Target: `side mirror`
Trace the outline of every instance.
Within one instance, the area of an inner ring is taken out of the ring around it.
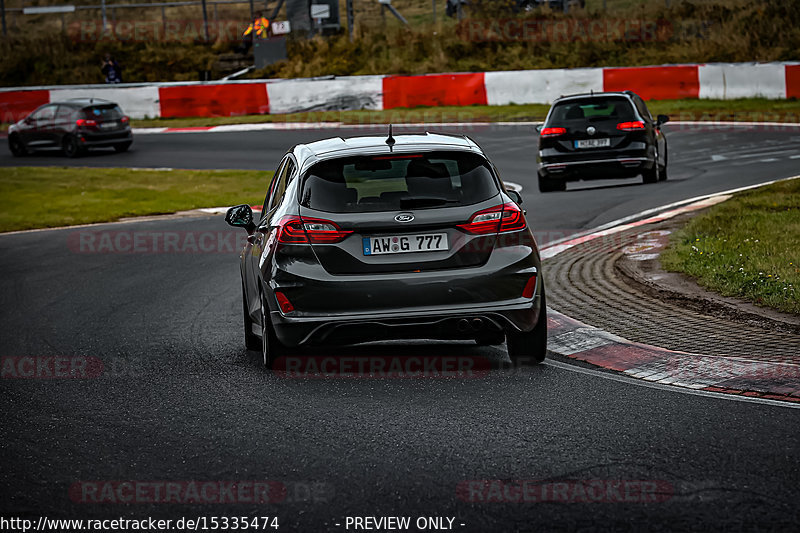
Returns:
[[[669,116],[661,114],[657,116],[657,125],[662,125],[668,122],[669,120]]]
[[[251,207],[247,203],[229,208],[226,214],[225,219],[226,223],[234,227],[242,227],[250,234],[252,234],[255,228],[253,221],[253,213]]]
[[[506,194],[518,205],[523,203],[523,200],[521,196],[518,191],[510,189],[506,189]]]
[[[543,128],[543,123],[542,123],[535,125],[535,131],[538,133],[540,133]]]

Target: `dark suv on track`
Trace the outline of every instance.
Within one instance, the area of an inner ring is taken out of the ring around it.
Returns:
[[[24,119],[10,126],[8,139],[10,151],[16,156],[23,156],[35,150],[60,150],[68,157],[76,157],[85,153],[89,148],[112,147],[119,152],[124,152],[131,146],[133,139],[129,119],[116,103],[96,98],[82,98],[46,104],[38,108]]]
[[[547,328],[545,294],[538,249],[520,206],[520,194],[506,189],[497,172],[476,143],[465,136],[428,133],[392,136],[387,137],[332,138],[294,147],[286,154],[270,182],[259,221],[247,205],[234,206],[225,216],[228,224],[246,229],[249,235],[241,256],[245,344],[249,348],[263,351],[265,366],[290,347],[315,344],[340,344],[399,338],[473,339],[480,344],[500,344],[506,339],[510,358],[518,362],[539,362],[545,358]]]
[[[670,119],[665,115],[659,115],[654,121],[642,98],[630,91],[574,95],[559,98],[553,104],[543,124],[539,127],[538,176],[539,188],[541,192],[565,190],[567,181],[620,178],[629,178],[641,175],[646,184],[666,179],[668,155],[666,139],[660,127]]]

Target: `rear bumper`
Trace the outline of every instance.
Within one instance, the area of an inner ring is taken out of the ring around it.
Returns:
[[[87,147],[108,147],[125,143],[129,143],[133,141],[133,136],[131,131],[119,132],[111,134],[97,135],[84,134],[80,136],[82,146]]]
[[[621,156],[623,157],[603,158],[581,161],[571,161],[567,160],[554,162],[543,161],[539,163],[539,174],[544,177],[570,181],[598,179],[627,178],[637,176],[644,170],[651,169],[655,159],[643,156]]]
[[[585,152],[565,152],[550,148],[541,149],[538,155],[538,172],[541,177],[570,181],[598,179],[625,178],[637,176],[645,170],[651,169],[655,160],[655,149],[642,142],[636,142],[623,148]]]
[[[540,311],[540,297],[537,293],[534,299],[513,305],[483,305],[457,309],[452,308],[419,310],[398,313],[358,314],[330,317],[304,318],[290,318],[277,311],[271,312],[271,319],[277,338],[286,346],[325,344],[342,344],[387,339],[408,339],[415,338],[438,339],[468,339],[511,331],[530,331],[537,323]]]
[[[389,338],[411,338],[468,339],[508,331],[529,331],[537,324],[542,281],[540,261],[534,245],[513,245],[496,249],[482,266],[444,270],[362,275],[331,275],[317,263],[296,261],[279,267],[267,284],[271,319],[277,338],[287,346],[328,343],[346,343]],[[295,311],[285,314],[278,307],[274,291],[281,291],[294,305]],[[523,298],[524,288],[531,278],[537,279],[533,297]]]

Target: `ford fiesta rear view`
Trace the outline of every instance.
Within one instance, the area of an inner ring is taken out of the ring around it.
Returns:
[[[520,195],[506,190],[495,169],[475,142],[464,136],[437,134],[393,135],[387,137],[332,138],[294,147],[283,157],[269,185],[259,218],[247,204],[230,208],[225,221],[249,232],[241,257],[245,346],[263,353],[265,366],[297,346],[353,343],[386,339],[472,339],[481,344],[500,344],[506,341],[510,358],[516,362],[542,362],[546,353],[546,303],[538,249],[520,206]]]

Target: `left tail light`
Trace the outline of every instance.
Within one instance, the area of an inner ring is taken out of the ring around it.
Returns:
[[[560,127],[544,127],[540,132],[540,137],[553,137],[562,135],[567,133],[566,128]]]
[[[457,225],[458,228],[468,233],[476,234],[502,233],[516,231],[526,228],[526,223],[522,211],[515,203],[510,202],[505,204],[479,211],[473,214],[468,223]]]
[[[76,121],[76,126],[81,127],[95,127],[97,126],[97,122],[95,120],[91,119],[79,119],[77,120]]]
[[[351,231],[343,230],[334,222],[325,219],[309,218],[301,218],[298,216],[285,216],[279,221],[278,225],[277,238],[278,242],[286,244],[334,244],[340,242],[353,232]]]

